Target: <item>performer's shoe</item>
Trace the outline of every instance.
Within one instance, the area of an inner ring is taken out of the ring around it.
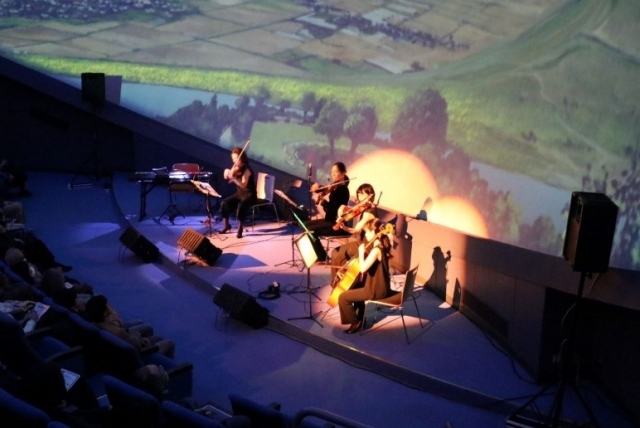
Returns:
[[[344,330],[344,333],[348,334],[352,334],[359,330],[361,328],[362,322],[360,321],[350,325],[350,327]]]
[[[231,227],[229,226],[227,226],[222,229],[221,229],[219,233],[222,234],[226,234],[230,229],[231,231]]]
[[[243,230],[241,229],[239,229],[236,235],[237,238],[242,238],[243,236]]]

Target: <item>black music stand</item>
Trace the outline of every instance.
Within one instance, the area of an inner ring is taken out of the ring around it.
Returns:
[[[218,239],[223,240],[223,238],[219,237],[218,234],[213,234],[213,225],[212,214],[210,204],[210,197],[220,198],[221,196],[210,184],[205,182],[194,180],[190,180],[196,190],[205,195],[205,201],[207,213],[207,218],[205,221],[208,227],[208,232],[207,236],[210,237],[216,235]]]
[[[104,178],[103,188],[106,192],[112,189],[112,173],[100,155],[98,149],[98,136],[95,132],[92,137],[92,151],[83,162],[79,164],[74,175],[68,184],[68,188],[72,190],[78,187],[90,187]],[[88,165],[93,165],[93,175],[81,171],[87,170]],[[97,108],[94,104],[93,111],[93,115],[92,120],[95,121],[95,115],[97,115]],[[84,176],[87,180],[81,181],[77,181],[80,176]]]
[[[273,193],[281,198],[286,202],[291,214],[291,219],[289,223],[291,234],[291,251],[292,255],[290,260],[276,264],[275,266],[288,265],[294,267],[298,267],[298,262],[301,260],[295,258],[295,252],[294,248],[295,244],[295,222],[297,222],[303,225],[303,224],[297,215],[296,215],[294,210],[299,209],[295,202],[288,197],[283,191],[276,189]],[[304,269],[304,265],[300,270]]]
[[[302,259],[307,270],[307,287],[305,293],[309,294],[309,315],[301,317],[295,317],[287,319],[292,320],[308,319],[312,320],[322,327],[325,327],[315,318],[324,311],[320,311],[314,314],[312,307],[312,301],[311,296],[315,297],[319,300],[321,300],[315,293],[316,287],[315,289],[311,287],[311,282],[310,269],[319,259],[316,249],[312,240],[317,240],[312,233],[307,230],[294,241],[302,257]]]

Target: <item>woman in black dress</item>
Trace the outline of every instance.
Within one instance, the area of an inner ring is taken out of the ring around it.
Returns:
[[[229,221],[230,213],[235,212],[236,218],[239,224],[237,234],[237,238],[242,238],[244,224],[249,208],[255,204],[257,198],[256,183],[254,173],[250,166],[246,152],[239,148],[234,148],[231,153],[231,157],[233,164],[232,168],[224,171],[224,178],[230,182],[235,184],[237,188],[237,193],[226,198],[221,203],[221,216],[223,220],[223,228],[220,233],[227,233],[231,228]]]
[[[361,328],[364,315],[364,302],[373,299],[382,299],[388,296],[390,292],[390,278],[388,261],[390,248],[390,241],[383,231],[381,220],[373,218],[364,225],[365,238],[358,248],[358,261],[357,266],[362,279],[348,290],[341,293],[338,298],[338,304],[342,324],[350,324],[343,332],[350,334]]]
[[[310,189],[314,197],[318,199],[317,204],[322,206],[325,212],[324,219],[311,220],[305,223],[305,227],[319,236],[334,236],[348,233],[341,230],[335,231],[333,227],[337,219],[340,206],[347,205],[349,200],[350,195],[348,186],[349,182],[346,167],[343,162],[337,162],[332,165],[331,173],[332,183],[326,186],[321,186],[317,183],[313,184]]]

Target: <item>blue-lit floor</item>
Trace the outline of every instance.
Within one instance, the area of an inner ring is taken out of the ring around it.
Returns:
[[[503,427],[509,410],[515,409],[543,387],[532,383],[525,371],[464,316],[421,287],[416,290],[422,327],[412,304],[405,311],[410,344],[406,343],[400,317],[390,313],[364,334],[344,335],[336,310],[327,306],[329,270],[322,266],[312,266],[309,285],[306,270],[300,270],[301,262],[289,263],[298,257],[292,250],[291,228],[285,223],[260,222],[239,241],[234,234],[210,237],[212,244],[224,251],[214,266],[181,265],[185,255],[176,243],[187,227],[206,235],[210,231],[201,223],[206,215],[200,195],[178,195],[178,207],[185,217],[177,216],[173,225],[165,218],[157,219],[169,203],[166,188],[158,187],[147,195],[147,217],[139,222],[139,187],[123,174],[115,174],[112,191],[104,191],[102,183],[69,189],[70,175],[32,173],[28,184],[33,196],[24,200],[28,225],[49,245],[62,263],[74,265],[70,275],[91,285],[106,296],[124,318],[141,318],[154,326],[156,333],[176,341],[176,359],[195,364],[194,399],[200,403],[209,402],[228,410],[228,393],[236,393],[263,403],[280,402],[285,413],[294,414],[303,408],[317,407],[375,427],[444,427],[447,422],[454,427]],[[255,330],[236,320],[227,320],[212,301],[213,290],[225,283],[255,296],[277,280],[283,292],[278,300],[258,300],[273,316],[268,327]],[[129,223],[162,251],[163,260],[148,265],[121,245],[119,238]],[[630,427],[593,386],[579,387],[602,427]],[[564,396],[563,415],[579,422],[588,418],[570,389]],[[554,396],[554,389],[536,402],[540,412],[547,412]],[[307,285],[315,289],[310,313]],[[320,312],[316,319],[287,320]]]

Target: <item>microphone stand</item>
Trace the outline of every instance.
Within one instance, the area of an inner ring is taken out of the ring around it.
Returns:
[[[313,165],[310,163],[308,167],[308,172],[307,176],[309,192],[308,193],[308,216],[310,220],[312,217],[312,208],[314,205],[311,188],[311,182]]]

